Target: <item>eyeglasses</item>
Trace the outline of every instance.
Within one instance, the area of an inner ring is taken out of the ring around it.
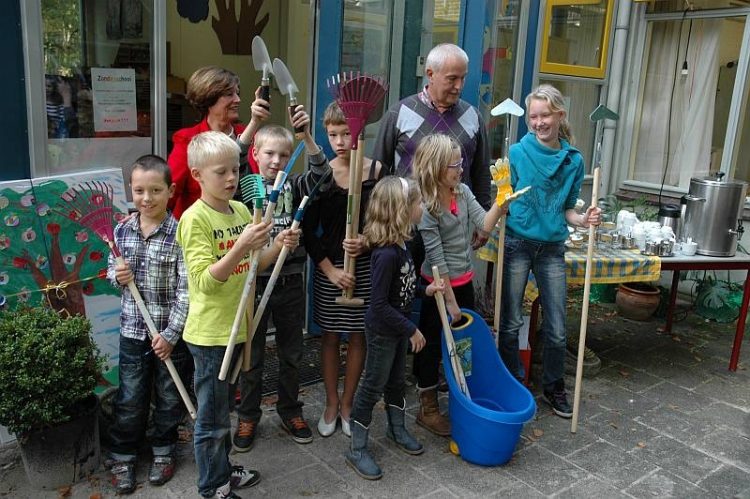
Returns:
[[[449,164],[448,163],[447,168],[452,169],[458,169],[462,167],[463,163],[463,158],[459,158],[459,160],[455,163]]]

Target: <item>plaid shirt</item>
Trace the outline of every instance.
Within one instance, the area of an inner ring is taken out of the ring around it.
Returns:
[[[186,321],[188,310],[187,275],[182,252],[176,240],[177,222],[170,213],[164,220],[151,234],[144,238],[140,229],[140,214],[127,221],[117,225],[114,233],[115,243],[134,274],[135,283],[159,332],[170,344],[175,345],[181,336]],[[110,252],[108,263],[107,276],[114,286],[122,290],[121,309],[121,333],[124,337],[145,341],[148,337],[147,326],[128,287],[118,284],[115,278],[115,259]]]

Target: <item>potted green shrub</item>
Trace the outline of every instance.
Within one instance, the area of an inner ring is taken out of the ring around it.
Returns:
[[[0,311],[0,423],[17,436],[27,475],[31,483],[42,488],[54,489],[86,477],[98,468],[100,459],[97,413],[98,399],[93,393],[102,369],[104,361],[91,337],[91,324],[85,317],[77,316],[65,318],[53,310],[45,308],[24,308],[13,311]]]

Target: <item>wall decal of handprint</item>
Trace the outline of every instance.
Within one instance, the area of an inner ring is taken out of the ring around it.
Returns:
[[[212,27],[219,41],[222,53],[226,55],[251,55],[251,42],[254,36],[261,34],[269,21],[269,14],[267,13],[258,20],[260,10],[265,0],[239,0],[239,18],[236,14],[237,0],[214,0],[216,14],[211,18]],[[207,19],[209,12],[209,0],[178,0],[177,5],[179,15],[193,23],[198,23]]]

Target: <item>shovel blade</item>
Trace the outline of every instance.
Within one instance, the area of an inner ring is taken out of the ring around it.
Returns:
[[[510,98],[507,98],[492,109],[490,113],[493,116],[499,116],[503,115],[508,114],[519,117],[524,115],[524,109],[522,108]]]
[[[253,64],[255,70],[264,72],[264,78],[273,73],[273,66],[266,46],[263,40],[260,36],[255,36],[252,41],[251,46]]]
[[[281,93],[288,96],[293,97],[297,94],[298,88],[288,69],[282,60],[276,57],[273,62],[273,73],[279,86]]]
[[[601,104],[593,110],[589,117],[591,122],[596,122],[605,119],[613,120],[615,121],[619,119],[619,115],[615,112],[605,106]]]

